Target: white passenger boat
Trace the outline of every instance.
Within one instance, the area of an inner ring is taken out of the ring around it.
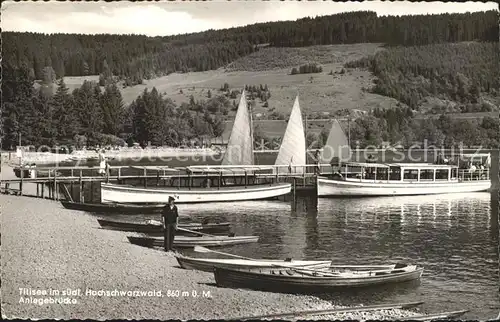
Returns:
[[[343,170],[328,177],[320,176],[317,180],[317,192],[319,197],[338,196],[380,196],[403,195],[423,195],[488,191],[491,186],[489,169],[460,170],[458,166],[450,165],[411,163],[378,164],[374,163],[352,163],[344,164]]]
[[[291,183],[279,183],[276,177],[272,175],[272,167],[266,166],[256,166],[254,160],[252,124],[251,114],[248,109],[244,92],[243,90],[228,145],[220,166],[194,166],[185,168],[185,175],[179,172],[175,175],[162,178],[162,183],[155,187],[145,187],[107,183],[101,183],[101,202],[106,203],[167,203],[170,196],[175,196],[178,203],[227,202],[269,199],[291,193]],[[170,169],[175,171],[179,169]]]
[[[291,192],[291,184],[287,183],[279,183],[259,184],[244,186],[234,186],[206,188],[181,188],[179,189],[174,187],[168,188],[161,187],[145,188],[103,183],[101,185],[101,197],[103,203],[117,202],[120,203],[167,203],[170,196],[176,197],[176,203],[192,203],[215,202],[241,201],[267,199],[287,194]]]

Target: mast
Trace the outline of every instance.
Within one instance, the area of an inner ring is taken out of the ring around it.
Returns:
[[[351,145],[350,130],[350,115],[348,118],[348,144],[350,148]]]
[[[249,104],[248,106],[250,122],[250,134],[251,142],[252,150],[251,148],[252,154],[252,164],[255,164],[254,151],[255,145],[254,138],[253,119],[253,115],[252,104]],[[243,91],[243,95],[246,95],[246,93],[247,92]],[[246,97],[245,98],[246,100]]]

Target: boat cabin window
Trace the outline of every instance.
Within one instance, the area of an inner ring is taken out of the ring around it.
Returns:
[[[441,180],[448,179],[448,174],[449,170],[447,169],[437,169],[436,172],[436,180]]]
[[[457,179],[458,175],[458,169],[456,168],[452,168],[451,173],[451,179]]]
[[[388,168],[379,168],[377,169],[376,178],[378,180],[387,180],[388,178]]]
[[[418,178],[418,170],[416,169],[405,169],[404,172],[404,180],[417,180]]]
[[[420,170],[420,180],[431,180],[431,182],[434,178],[434,170],[430,169],[424,169]]]
[[[398,167],[391,167],[389,171],[390,171],[389,176],[389,180],[401,180],[401,169]]]

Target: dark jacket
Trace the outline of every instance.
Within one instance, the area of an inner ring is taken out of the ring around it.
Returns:
[[[162,217],[164,220],[165,224],[176,224],[178,216],[178,210],[176,205],[173,206],[173,208],[169,207],[171,206],[167,204],[163,209],[162,212]]]

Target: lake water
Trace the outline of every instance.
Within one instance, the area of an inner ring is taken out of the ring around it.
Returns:
[[[347,305],[426,301],[422,308],[427,312],[454,311],[464,309],[470,310],[462,319],[491,319],[497,316],[500,309],[498,195],[486,193],[471,193],[433,196],[345,199],[322,199],[310,198],[298,199],[294,208],[290,203],[275,201],[264,201],[194,205],[178,205],[181,216],[196,220],[206,219],[231,221],[236,235],[260,235],[259,243],[220,249],[235,254],[256,258],[332,259],[335,263],[372,264],[404,262],[422,265],[425,270],[420,282],[324,295],[320,296],[338,304]],[[142,220],[145,216],[120,216],[120,220]],[[118,219],[118,216],[105,216],[111,219]],[[156,219],[160,217],[147,216]]]

